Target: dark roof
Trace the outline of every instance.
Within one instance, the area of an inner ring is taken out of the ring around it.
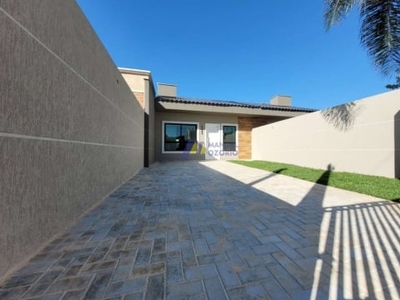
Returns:
[[[177,97],[167,96],[157,96],[156,101],[175,103],[192,104],[208,105],[213,106],[234,107],[238,107],[254,109],[271,110],[285,111],[302,112],[312,112],[316,111],[315,109],[303,108],[290,106],[286,106],[274,105],[262,103],[250,103],[231,101],[212,100],[194,99]]]

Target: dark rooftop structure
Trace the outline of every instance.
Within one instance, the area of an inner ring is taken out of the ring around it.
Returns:
[[[287,111],[300,112],[313,112],[317,110],[313,109],[297,107],[281,105],[276,105],[264,103],[253,103],[230,101],[215,100],[203,99],[198,99],[177,97],[167,96],[156,96],[156,102],[164,102],[186,104],[190,104],[205,105],[221,107],[237,107],[254,109],[269,110]]]

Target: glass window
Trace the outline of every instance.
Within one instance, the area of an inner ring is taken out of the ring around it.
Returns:
[[[168,123],[164,123],[164,151],[184,151],[197,152],[197,124],[188,124]]]
[[[223,151],[236,151],[236,126],[223,126]]]

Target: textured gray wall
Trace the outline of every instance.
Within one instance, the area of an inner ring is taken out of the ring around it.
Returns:
[[[0,277],[32,255],[56,234],[62,231],[89,208],[137,172],[143,166],[143,111],[75,1],[71,0],[0,0],[0,190]]]

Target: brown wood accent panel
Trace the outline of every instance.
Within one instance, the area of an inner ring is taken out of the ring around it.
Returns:
[[[277,120],[269,117],[238,117],[239,135],[238,133],[239,145],[239,159],[251,159],[251,133],[253,128],[268,124],[273,122]]]

